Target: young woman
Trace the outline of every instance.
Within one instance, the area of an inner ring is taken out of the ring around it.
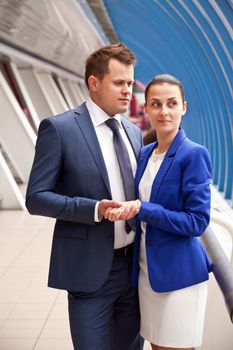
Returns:
[[[211,164],[209,154],[206,148],[188,139],[180,124],[187,107],[182,84],[175,77],[165,74],[157,76],[150,81],[145,90],[145,108],[152,126],[156,131],[157,141],[148,145],[142,149],[137,168],[136,181],[138,200],[129,202],[124,202],[120,208],[107,211],[106,216],[109,220],[127,220],[137,213],[138,222],[135,239],[132,276],[134,286],[138,285],[141,315],[141,335],[152,344],[152,350],[167,349],[192,349],[201,345],[207,296],[207,283],[210,265],[207,255],[198,237],[202,235],[209,223],[210,215],[210,196]]]

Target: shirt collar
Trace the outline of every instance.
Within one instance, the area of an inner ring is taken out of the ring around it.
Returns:
[[[93,123],[94,127],[97,127],[102,124],[107,120],[110,118],[98,105],[94,103],[92,99],[89,97],[86,102],[86,105]],[[122,128],[121,121],[121,116],[120,114],[116,114],[113,118],[115,118],[119,123]]]

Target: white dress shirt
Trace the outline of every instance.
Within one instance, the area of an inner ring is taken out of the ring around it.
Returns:
[[[88,110],[99,142],[102,153],[107,171],[109,179],[110,187],[113,200],[125,201],[125,196],[123,184],[118,161],[115,150],[113,142],[113,133],[111,129],[105,124],[105,121],[110,118],[106,113],[89,98],[86,104]],[[125,221],[114,221],[115,228],[114,247],[115,249],[123,247],[133,242],[134,238],[134,232],[132,231],[128,234],[126,233],[125,228]],[[132,147],[126,134],[121,124],[121,115],[115,115],[114,118],[119,122],[120,126],[120,132],[123,139],[126,145],[128,151],[133,172],[134,177],[135,176],[136,168],[136,159]],[[95,221],[99,221],[96,216],[97,212],[95,212]],[[96,205],[96,210],[98,207]]]

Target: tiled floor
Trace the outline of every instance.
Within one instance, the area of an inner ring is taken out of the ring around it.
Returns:
[[[0,350],[69,350],[73,349],[70,337],[68,321],[66,292],[53,289],[47,287],[47,281],[48,267],[51,245],[53,223],[53,219],[32,216],[22,211],[0,211]],[[144,350],[150,349],[149,343]]]
[[[48,266],[51,244],[51,236],[53,224],[53,220],[39,217],[33,217],[22,211],[2,211],[0,214],[0,349],[3,350],[59,350],[72,349],[68,326],[66,292],[51,289],[46,286],[47,280]]]
[[[0,350],[72,350],[72,345],[69,332],[66,293],[64,292],[47,288],[47,277],[52,235],[53,219],[32,216],[22,211],[0,211]],[[201,350],[233,350],[233,330],[222,297],[213,278],[211,278],[204,343]],[[145,344],[144,350],[149,350],[151,345]]]

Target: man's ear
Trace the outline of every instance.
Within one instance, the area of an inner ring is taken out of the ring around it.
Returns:
[[[93,91],[97,91],[98,83],[98,78],[96,76],[92,75],[90,75],[88,79],[88,84],[89,90]]]

